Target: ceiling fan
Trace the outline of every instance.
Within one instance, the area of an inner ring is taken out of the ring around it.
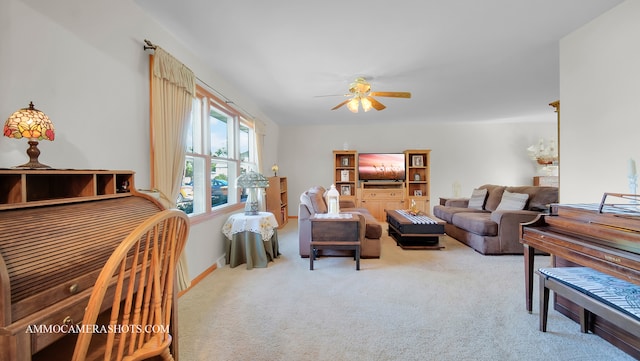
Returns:
[[[365,113],[373,108],[379,111],[384,109],[387,107],[373,97],[375,96],[382,97],[411,98],[411,92],[372,92],[370,84],[362,77],[357,77],[354,82],[350,84],[349,90],[350,94],[345,94],[345,96],[350,96],[351,98],[344,101],[332,108],[331,110],[335,110],[346,104],[349,110],[357,114],[360,104]]]

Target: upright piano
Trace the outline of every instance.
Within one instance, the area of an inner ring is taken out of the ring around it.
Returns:
[[[79,323],[83,317],[93,285],[104,264],[113,251],[129,233],[148,218],[165,209],[156,199],[135,190],[132,171],[86,170],[30,170],[0,169],[0,361],[25,361],[35,359],[46,350],[65,343],[64,349],[72,348],[74,343],[63,342],[67,337],[60,326]],[[177,345],[177,336],[173,343]]]
[[[522,224],[520,231],[520,241],[524,247],[525,285],[525,298],[527,311],[532,312],[532,300],[535,251],[538,250],[552,254],[552,267],[579,266],[586,266],[636,284],[640,285],[640,197],[636,195],[613,193],[605,193],[600,204],[552,204],[550,214],[540,216],[530,223]],[[594,332],[634,356],[640,358],[640,339],[596,316],[594,324]],[[564,298],[556,296],[554,306],[556,310],[573,319],[578,320],[579,307]]]

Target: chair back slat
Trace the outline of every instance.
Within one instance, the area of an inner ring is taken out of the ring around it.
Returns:
[[[100,322],[100,310],[106,309],[104,303],[110,303],[111,312],[108,320],[106,337],[98,337],[89,332],[79,333],[72,361],[84,361],[88,353],[95,349],[104,349],[102,360],[140,360],[159,355],[165,360],[174,360],[168,349],[172,340],[169,330],[173,305],[175,272],[177,260],[185,245],[189,230],[189,218],[182,212],[174,209],[163,211],[150,218],[129,234],[113,253],[104,266],[93,289],[83,320],[83,325],[95,325]],[[108,287],[114,287],[113,299],[105,298]]]

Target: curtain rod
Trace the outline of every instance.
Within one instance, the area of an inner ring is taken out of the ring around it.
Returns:
[[[226,104],[230,105],[235,108],[238,108],[251,119],[255,121],[258,119],[239,105],[234,102],[223,94],[211,86],[201,79],[196,76],[197,81],[198,81],[206,86],[214,92],[218,94],[218,96],[222,98],[225,103]],[[144,43],[147,45],[143,45],[143,51],[150,50],[156,50],[158,45],[154,45],[150,40],[144,39]],[[261,121],[261,123],[265,123]]]

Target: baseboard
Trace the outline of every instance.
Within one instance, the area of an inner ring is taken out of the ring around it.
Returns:
[[[178,298],[185,294],[187,292],[196,285],[203,279],[218,268],[218,263],[214,263],[213,265],[197,276],[192,280],[190,286],[187,288],[178,292]]]

